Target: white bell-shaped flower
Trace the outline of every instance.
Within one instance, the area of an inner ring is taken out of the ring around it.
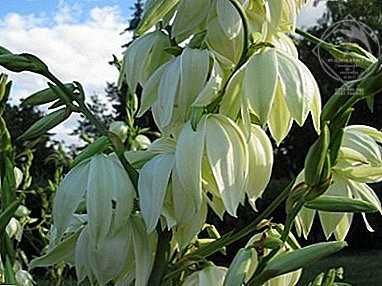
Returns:
[[[367,126],[356,125],[346,127],[341,145],[338,159],[336,165],[332,168],[333,172],[333,182],[324,195],[327,196],[341,197],[362,200],[370,204],[382,214],[382,209],[380,201],[372,188],[366,184],[373,183],[382,181],[382,156],[380,143],[382,143],[382,132]],[[318,211],[322,227],[327,239],[333,234],[337,240],[344,240],[350,228],[353,216],[353,213],[341,213]],[[307,237],[311,229],[316,210],[310,209],[304,207],[297,217],[296,222],[297,229],[299,233]],[[362,214],[368,231],[373,231],[372,227],[368,223],[365,214]],[[296,183],[303,181],[303,174],[300,174]]]
[[[157,125],[163,132],[170,133],[176,133],[186,121],[188,121],[191,115],[191,106],[205,105],[211,102],[217,97],[222,81],[221,73],[218,65],[208,51],[204,50],[185,48],[181,55],[161,67],[154,73],[143,87],[142,101],[138,116],[140,116],[151,107],[154,118]]]
[[[124,56],[122,64],[122,69],[120,73],[119,86],[125,81],[133,93],[139,83],[142,87],[147,80],[158,67],[170,60],[172,56],[165,51],[165,49],[171,46],[169,36],[159,31],[154,31],[132,42],[124,53]]]
[[[118,228],[123,226],[129,217],[134,207],[135,191],[128,175],[121,164],[115,156],[99,154],[73,168],[65,177],[58,188],[53,209],[53,219],[59,238],[77,220],[78,216],[85,213],[91,237],[95,245],[102,242],[112,228]]]
[[[235,75],[228,85],[221,106],[221,112],[232,117],[236,116],[241,109],[242,114],[250,113],[256,116],[261,124],[267,124],[273,137],[279,145],[288,133],[294,120],[300,125],[303,125],[309,113],[311,112],[315,128],[319,133],[320,127],[321,99],[319,89],[317,83],[308,68],[299,60],[294,55],[293,50],[291,51],[292,55],[287,54],[279,49],[269,48],[265,48],[251,57],[248,61]]]

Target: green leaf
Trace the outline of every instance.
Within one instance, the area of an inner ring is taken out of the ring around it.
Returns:
[[[35,138],[40,136],[58,125],[68,118],[70,114],[70,112],[64,108],[61,109],[51,113],[39,120],[35,123],[24,133],[18,138],[21,140],[26,140]]]
[[[0,213],[0,233],[3,233],[10,220],[14,215],[17,209],[20,204],[20,200],[17,200],[13,202]]]
[[[35,106],[44,104],[49,103],[58,99],[59,99],[59,97],[56,92],[52,89],[51,88],[47,88],[47,89],[42,90],[35,93],[30,96],[23,101],[21,105],[24,106]],[[64,85],[66,86],[65,87],[72,92],[74,91],[75,87],[73,84],[69,83]]]
[[[258,283],[255,285],[261,285],[270,279],[281,275],[295,271],[299,269],[307,266],[317,261],[335,253],[347,246],[347,243],[343,241],[337,242],[326,242],[314,244],[276,257],[269,262],[261,273],[256,277],[252,279]]]
[[[98,138],[94,141],[94,142],[86,146],[74,160],[73,165],[74,166],[75,166],[87,159],[99,153],[101,153],[105,150],[110,146],[110,142],[107,136],[102,136]]]
[[[146,4],[144,13],[142,19],[139,24],[135,31],[138,36],[144,33],[148,30],[165,16],[177,5],[180,0],[149,0]]]
[[[324,195],[311,201],[307,202],[304,206],[310,209],[315,209],[320,211],[333,212],[342,212],[363,213],[361,212],[367,213],[371,213],[378,212],[378,208],[372,204],[368,202],[363,200],[337,196],[326,196]]]

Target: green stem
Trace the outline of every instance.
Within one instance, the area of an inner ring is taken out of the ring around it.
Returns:
[[[313,35],[298,28],[295,29],[296,33],[300,35],[314,43],[318,45],[324,49],[328,52],[334,57],[339,60],[344,60],[342,61],[350,60],[356,64],[360,67],[365,69],[367,68],[375,62],[371,59],[358,53],[359,52],[349,51],[343,52],[338,46],[327,42]]]

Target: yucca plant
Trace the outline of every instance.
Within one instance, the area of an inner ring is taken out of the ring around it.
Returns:
[[[362,80],[346,83],[322,108],[319,88],[311,72],[298,58],[298,51],[290,35],[297,33],[317,40],[296,28],[296,17],[306,1],[298,0],[161,0],[148,0],[143,17],[135,32],[136,40],[128,46],[121,64],[119,84],[128,86],[129,101],[137,102],[137,90],[143,89],[138,105],[131,106],[127,129],[116,123],[109,129],[88,109],[81,84],[77,82],[65,84],[55,77],[41,60],[29,54],[14,54],[4,48],[0,50],[0,65],[15,72],[30,71],[45,76],[49,81],[49,89],[25,100],[32,105],[51,103],[56,110],[37,122],[21,138],[25,140],[37,137],[65,120],[73,113],[82,113],[97,127],[103,136],[88,146],[75,160],[75,165],[59,185],[55,200],[50,246],[44,255],[32,261],[30,267],[42,267],[64,262],[75,266],[79,283],[86,280],[94,285],[226,285],[297,285],[303,267],[343,249],[353,213],[379,212],[382,205],[367,183],[382,181],[381,131],[365,126],[347,126],[354,104],[361,100],[371,100],[382,88],[382,60],[364,56],[360,66],[365,69]],[[256,213],[256,203],[262,196],[269,182],[274,162],[272,139],[279,145],[289,132],[294,122],[302,126],[310,113],[318,136],[307,155],[304,169],[251,224],[221,236],[214,227],[206,223],[207,212],[213,212],[223,220],[223,215],[237,216],[238,206],[248,201]],[[160,137],[142,151],[127,151],[125,133],[134,127],[133,118],[150,110],[161,133]],[[309,235],[314,215],[318,212],[327,239],[334,235],[335,240],[301,247],[292,231],[295,224],[298,236]],[[239,250],[228,268],[213,264],[208,257],[248,236],[253,237]],[[283,225],[273,223],[270,219],[275,209],[285,202],[286,219]],[[326,42],[325,47],[340,59],[363,56],[357,52],[347,53]],[[210,237],[198,235],[205,229]],[[327,281],[334,285],[335,275]],[[322,285],[318,278],[314,285]]]

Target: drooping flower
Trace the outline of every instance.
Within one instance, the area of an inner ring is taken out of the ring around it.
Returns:
[[[155,71],[162,65],[171,59],[173,57],[164,50],[171,46],[170,41],[167,35],[160,31],[154,31],[134,41],[127,49],[124,53],[124,57],[122,63],[119,81],[119,86],[121,86],[123,82],[126,82],[131,91],[134,93],[139,83],[142,87],[152,74]]]
[[[222,113],[235,118],[240,111],[244,115],[249,113],[257,117],[258,121],[262,124],[267,124],[273,137],[279,145],[288,133],[294,120],[301,126],[303,125],[309,113],[312,113],[313,123],[318,133],[320,129],[321,100],[318,86],[313,76],[307,67],[299,60],[295,56],[286,53],[280,49],[270,48],[265,48],[253,55],[241,69],[237,72],[228,85],[220,109]]]
[[[346,127],[342,141],[338,159],[336,165],[332,168],[333,176],[332,180],[333,182],[324,195],[328,196],[358,199],[368,202],[372,205],[382,214],[382,209],[380,201],[372,188],[368,184],[382,181],[382,150],[380,145],[382,142],[382,132],[368,126],[356,125]],[[353,213],[341,213],[318,211],[324,233],[327,239],[333,234],[337,240],[344,240],[352,224]],[[311,229],[315,215],[317,210],[309,209],[304,207],[297,217],[296,222],[297,229],[299,233],[307,237]],[[366,219],[366,215],[362,214],[368,230],[373,231]],[[303,174],[300,174],[298,181],[303,181]]]
[[[114,155],[108,155],[99,154],[73,168],[65,177],[59,186],[55,199],[53,210],[53,215],[54,225],[57,230],[57,237],[59,238],[73,225],[75,225],[79,218],[86,216],[90,234],[95,245],[103,241],[109,232],[111,228],[121,228],[126,222],[133,210],[135,197],[135,191],[127,173]]]
[[[169,134],[173,133],[177,133],[184,123],[188,121],[191,115],[191,107],[196,106],[205,105],[213,101],[216,97],[222,83],[222,78],[220,68],[214,59],[208,51],[204,50],[185,48],[182,54],[161,67],[152,75],[143,87],[142,101],[138,116],[140,116],[151,107],[154,118],[157,125],[162,131]]]

